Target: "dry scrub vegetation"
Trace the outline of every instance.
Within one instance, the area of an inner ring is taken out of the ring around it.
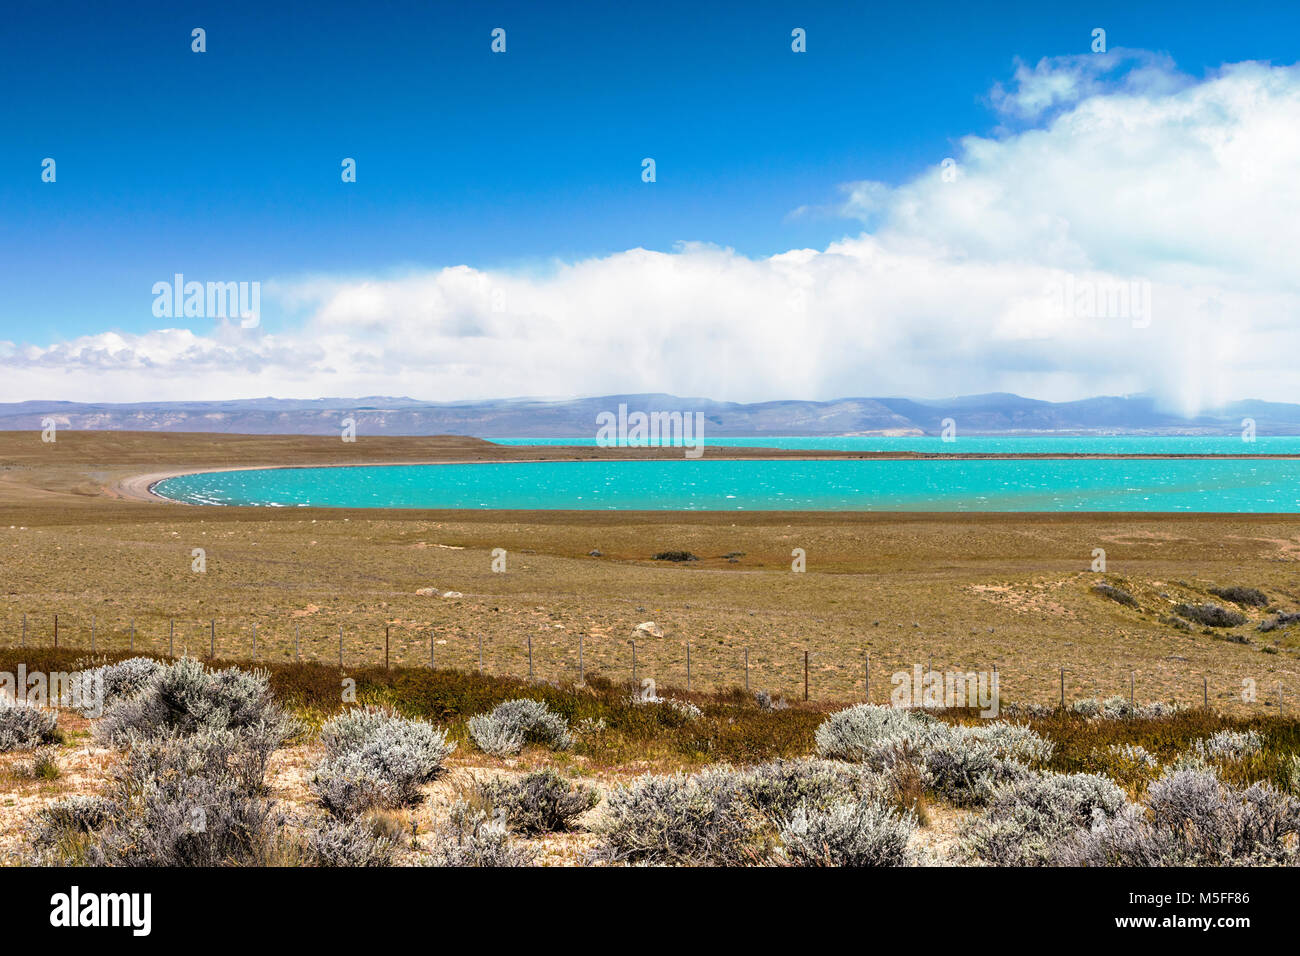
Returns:
[[[1240,717],[1115,698],[1079,700],[1064,710],[1034,705],[1009,708],[993,722],[966,710],[901,710],[872,705],[772,708],[742,691],[691,696],[674,689],[647,703],[624,686],[594,676],[584,688],[538,684],[446,670],[410,669],[344,671],[317,664],[276,664],[257,671],[191,659],[77,658],[72,650],[34,649],[0,652],[0,670],[96,672],[104,678],[106,707],[93,721],[62,710],[57,724],[33,720],[25,707],[0,707],[0,768],[7,793],[0,808],[2,846],[11,864],[139,865],[492,866],[551,865],[1255,865],[1296,863],[1300,813],[1300,721],[1277,716]]]

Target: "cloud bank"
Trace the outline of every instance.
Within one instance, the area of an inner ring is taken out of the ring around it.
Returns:
[[[1019,64],[1011,81],[988,96],[1002,123],[994,135],[960,139],[953,156],[901,184],[847,183],[833,212],[860,224],[826,249],[797,249],[758,260],[704,243],[685,243],[667,253],[636,249],[523,275],[458,267],[379,278],[300,277],[262,283],[263,301],[296,318],[251,328],[194,318],[140,336],[109,332],[46,345],[0,343],[1,397],[103,400],[398,394],[437,400],[654,391],[744,401],[892,394],[931,396],[1006,390],[1053,400],[1148,391],[1183,413],[1239,397],[1300,401],[1300,274],[1294,251],[1300,210],[1300,68],[1246,62],[1193,79],[1166,58],[1135,50]]]

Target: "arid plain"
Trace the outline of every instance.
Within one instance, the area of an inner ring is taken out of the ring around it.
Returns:
[[[1300,517],[1277,515],[520,512],[220,508],[142,500],[140,476],[211,468],[373,462],[473,461],[681,455],[671,451],[505,447],[465,438],[336,438],[65,431],[49,444],[36,432],[0,432],[0,646],[27,643],[52,644],[57,613],[60,645],[90,648],[92,617],[97,650],[135,649],[182,653],[244,659],[259,659],[338,661],[340,626],[348,665],[384,664],[386,628],[391,664],[422,664],[477,669],[503,674],[527,676],[530,654],[537,679],[575,682],[579,667],[615,679],[631,678],[635,640],[637,676],[685,688],[689,644],[691,688],[699,691],[744,686],[747,650],[750,686],[802,699],[808,651],[808,690],[813,701],[861,701],[868,654],[871,700],[888,701],[891,673],[920,667],[999,673],[1003,701],[1051,703],[1067,698],[1135,693],[1138,699],[1211,704],[1223,710],[1271,713],[1300,706],[1300,638],[1295,627],[1260,631],[1256,625],[1280,611],[1300,611]],[[1255,587],[1270,597],[1268,608],[1243,607],[1247,622],[1234,628],[1183,628],[1173,624],[1176,604],[1218,601],[1209,588]],[[710,455],[818,457],[811,453],[727,448]],[[1093,590],[1103,580],[1133,595],[1137,608],[1118,603]],[[686,550],[699,558],[682,564],[653,559],[666,550]],[[1093,572],[1094,549],[1105,549],[1107,572]],[[806,552],[806,572],[792,571],[792,550]],[[493,549],[505,549],[505,573],[493,571]],[[194,571],[195,548],[203,549],[206,570]],[[635,630],[650,621],[663,636]]]

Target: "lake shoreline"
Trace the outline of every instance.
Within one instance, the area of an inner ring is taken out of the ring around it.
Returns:
[[[1276,463],[1296,456],[1094,455],[764,455],[760,453],[691,459],[627,456],[588,460],[556,456],[495,461],[457,459],[246,466],[133,476],[120,484],[125,493],[167,502],[229,507],[403,510],[679,512],[684,513],[911,511],[959,514],[988,511],[1012,514],[1074,512],[1293,514],[1300,510],[1300,486]],[[539,470],[522,482],[512,469],[491,469],[481,479],[463,471],[443,478],[382,472],[386,469],[416,469],[452,465],[529,465]],[[207,486],[197,482],[166,495],[159,488],[169,478],[211,475]],[[327,475],[335,468],[377,469],[359,483]],[[281,472],[280,478],[240,481],[229,476],[264,471]],[[592,473],[555,467],[566,463],[591,465]],[[1117,462],[1147,463],[1130,468],[1101,466]],[[675,461],[696,469],[684,474],[668,463]],[[1232,462],[1251,461],[1248,477]],[[1098,467],[1070,467],[1076,461],[1096,462]],[[628,473],[608,465],[641,465]],[[1150,465],[1168,460],[1168,468]]]

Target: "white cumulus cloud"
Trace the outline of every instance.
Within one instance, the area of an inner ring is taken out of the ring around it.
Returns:
[[[203,334],[177,327],[134,336],[111,332],[45,345],[0,344],[1,399],[52,397],[89,400],[399,394],[438,400],[657,391],[743,401],[893,394],[920,396],[1008,390],[1052,400],[1151,390],[1175,409],[1189,412],[1234,397],[1300,400],[1294,357],[1300,349],[1300,273],[1294,255],[1300,196],[1300,68],[1239,62],[1197,80],[1179,73],[1166,57],[1132,51],[1019,64],[1009,86],[994,88],[989,100],[1011,128],[958,141],[954,176],[939,161],[906,183],[846,183],[838,214],[862,220],[861,231],[826,246],[755,259],[704,243],[683,243],[668,253],[635,249],[526,274],[458,267],[374,278],[292,277],[264,284],[262,296],[303,316],[293,324],[244,329],[227,323]]]

